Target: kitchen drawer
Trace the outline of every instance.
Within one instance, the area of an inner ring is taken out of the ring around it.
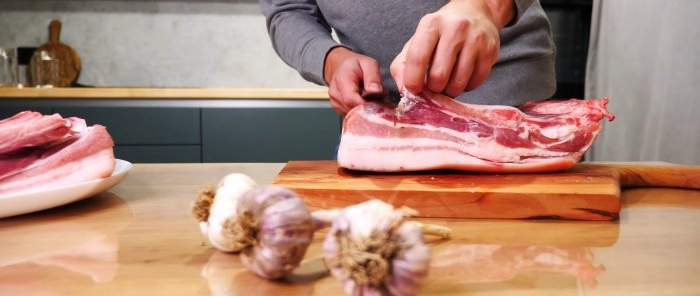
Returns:
[[[341,119],[332,108],[284,108],[208,108],[202,110],[202,133],[203,162],[286,162],[290,160],[326,160],[335,158],[337,146],[339,142],[341,127]]]
[[[84,118],[89,125],[96,124],[105,125],[117,145],[200,145],[200,108],[164,108],[132,107],[54,107],[54,112],[61,113],[64,117],[73,116]]]
[[[121,159],[134,163],[196,163],[201,162],[201,146],[197,145],[149,145],[151,146],[136,145],[122,146],[118,145],[114,147],[115,157]]]

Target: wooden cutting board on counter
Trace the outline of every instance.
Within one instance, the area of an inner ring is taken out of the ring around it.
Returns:
[[[312,210],[343,207],[374,198],[388,202],[398,207],[407,206],[418,211],[420,217],[467,218],[524,219],[614,220],[619,217],[621,187],[653,186],[700,189],[700,167],[694,166],[627,164],[623,163],[580,163],[565,172],[530,174],[485,174],[454,171],[435,171],[404,173],[378,173],[354,171],[339,167],[335,161],[289,161],[271,183],[287,187],[297,192]]]

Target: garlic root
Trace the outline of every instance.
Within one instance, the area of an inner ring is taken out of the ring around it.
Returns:
[[[206,186],[200,190],[199,194],[195,202],[192,207],[191,211],[193,215],[198,222],[203,222],[207,221],[210,213],[210,209],[215,197],[216,191],[212,186]]]

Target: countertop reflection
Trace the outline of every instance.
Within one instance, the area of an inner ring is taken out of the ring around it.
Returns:
[[[65,282],[91,282],[95,284],[103,284],[111,282],[117,273],[119,262],[118,256],[119,244],[117,233],[123,229],[130,223],[133,216],[126,202],[115,194],[108,192],[73,204],[43,211],[14,217],[0,219],[0,240],[3,246],[0,255],[0,291],[9,295],[58,294],[70,295],[79,290],[79,285],[66,285]]]
[[[262,184],[271,181],[284,164],[137,164],[125,181],[107,192],[83,201],[46,211],[0,220],[0,291],[16,295],[150,295],[343,295],[340,283],[324,270],[321,247],[324,232],[317,233],[304,261],[298,270],[279,281],[267,281],[255,276],[243,267],[237,255],[217,251],[205,241],[190,213],[190,207],[202,186],[214,184],[227,173],[238,172],[248,174]],[[618,221],[604,222],[537,220],[492,220],[420,219],[452,228],[454,237],[449,240],[429,239],[433,254],[430,272],[420,295],[697,295],[700,291],[700,229],[694,226],[700,223],[700,190],[650,188],[623,190],[623,209]]]

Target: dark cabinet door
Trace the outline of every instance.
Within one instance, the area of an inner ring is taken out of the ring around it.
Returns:
[[[76,116],[85,119],[89,125],[98,124],[106,126],[115,143],[115,157],[132,162],[158,163],[169,162],[201,162],[201,141],[200,108],[124,107],[55,107],[53,111],[59,113],[65,117]]]
[[[329,108],[208,108],[202,110],[202,136],[203,162],[286,162],[290,160],[323,160],[334,159],[339,141],[341,128],[341,119],[333,109]]]
[[[13,116],[23,111],[32,111],[39,112],[46,115],[52,114],[50,107],[32,107],[26,106],[28,107],[20,106],[0,106],[0,120],[2,120]]]

